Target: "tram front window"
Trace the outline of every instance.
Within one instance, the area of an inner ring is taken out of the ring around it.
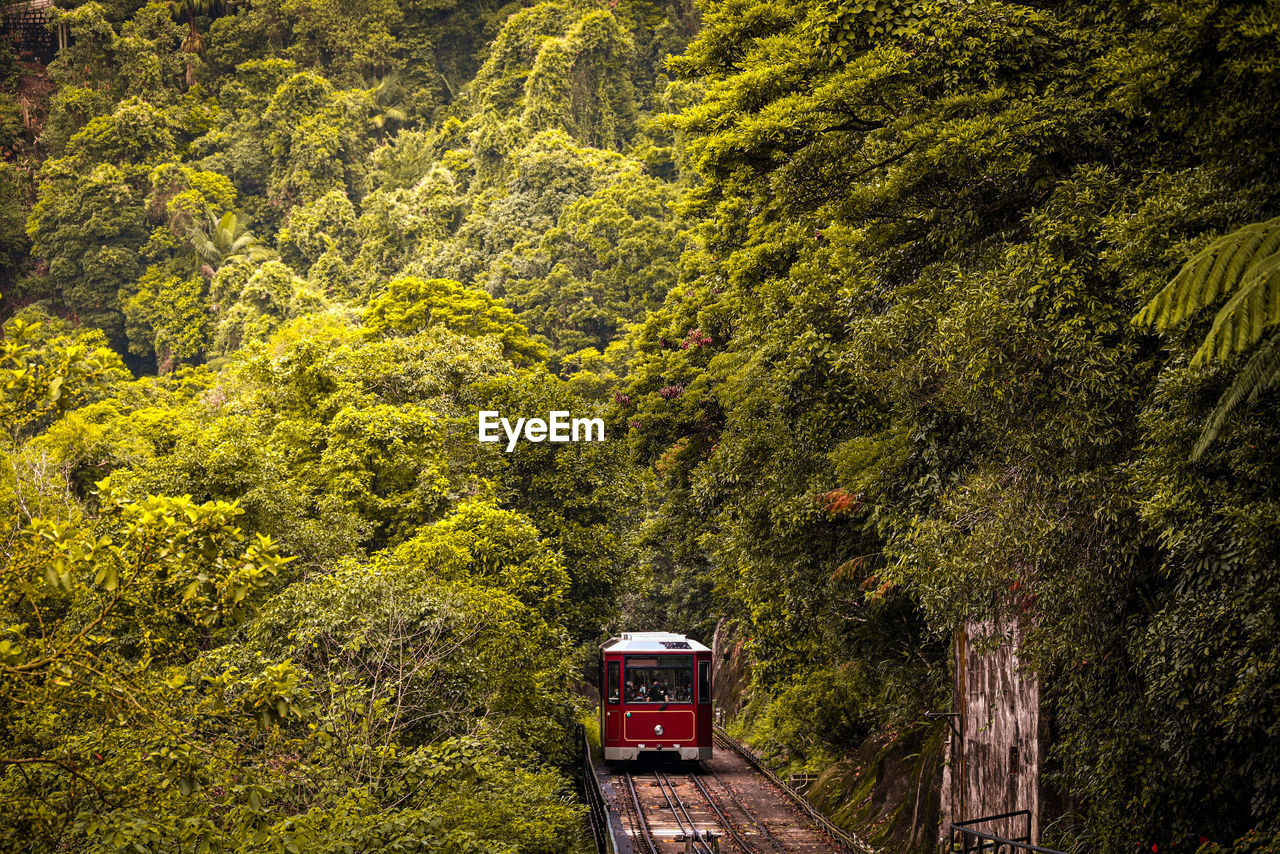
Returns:
[[[693,656],[667,656],[655,657],[627,656],[626,669],[625,695],[627,703],[691,703],[693,699]]]

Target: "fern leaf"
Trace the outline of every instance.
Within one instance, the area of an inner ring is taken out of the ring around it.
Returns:
[[[1244,401],[1254,402],[1260,393],[1280,381],[1280,335],[1274,335],[1258,348],[1236,376],[1213,410],[1191,453],[1191,460],[1198,460],[1217,437],[1230,414]]]
[[[1182,322],[1201,308],[1214,302],[1222,295],[1232,293],[1244,280],[1252,278],[1256,266],[1280,252],[1280,216],[1260,223],[1254,223],[1217,238],[1186,262],[1172,280],[1133,318],[1135,323],[1163,330]]]
[[[1243,352],[1260,340],[1267,329],[1280,322],[1280,253],[1276,253],[1248,266],[1244,279],[1235,293],[1218,311],[1211,328],[1192,361],[1192,365],[1200,365],[1212,360],[1224,360]]]

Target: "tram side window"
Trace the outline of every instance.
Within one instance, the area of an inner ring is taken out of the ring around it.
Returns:
[[[700,703],[711,703],[711,686],[710,665],[710,661],[700,661],[698,664],[698,695]]]
[[[607,664],[607,691],[608,703],[613,704],[619,703],[620,699],[620,664],[616,661],[609,661]]]
[[[626,703],[693,703],[693,656],[674,656],[644,657],[628,656],[626,676],[625,699]]]

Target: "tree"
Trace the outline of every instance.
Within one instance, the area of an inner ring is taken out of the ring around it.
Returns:
[[[141,200],[119,168],[103,163],[85,174],[62,160],[45,164],[40,196],[27,223],[35,254],[48,263],[48,280],[63,304],[84,322],[102,328],[116,342],[124,341],[124,331],[118,296],[121,289],[132,283],[140,272],[137,251],[146,240]]]
[[[164,274],[158,267],[150,267],[122,304],[130,351],[140,356],[155,356],[157,369],[162,373],[168,373],[182,364],[191,364],[200,362],[207,351],[211,322],[207,303],[208,287],[201,277],[187,278]]]
[[[563,624],[569,577],[562,559],[530,520],[487,499],[475,467],[480,457],[464,413],[475,405],[475,379],[513,370],[493,340],[477,341],[440,329],[370,342],[334,317],[311,315],[277,331],[273,352],[253,347],[219,377],[186,372],[148,381],[76,412],[16,455],[0,456],[0,502],[9,509],[0,532],[9,544],[0,577],[0,795],[8,807],[0,824],[0,849],[67,845],[87,849],[102,839],[158,850],[197,843],[212,851],[235,851],[247,844],[324,851],[357,847],[433,849],[473,854],[519,849],[554,854],[578,840],[582,815],[561,769],[572,757],[569,647]],[[147,444],[150,450],[114,456],[88,507],[53,486],[65,476],[28,463],[46,453],[69,465],[101,465],[79,446],[103,439]],[[318,572],[298,572],[258,525],[281,530]],[[161,481],[216,498],[198,500],[150,494]],[[30,521],[23,515],[38,506],[51,511]]]
[[[391,135],[391,131],[399,128],[409,118],[405,108],[406,92],[397,74],[391,73],[380,78],[372,87],[368,87],[372,102],[370,121],[377,134],[384,140]]]
[[[501,342],[504,355],[518,363],[527,364],[546,360],[546,349],[529,337],[526,328],[517,321],[511,310],[482,291],[466,287],[455,281],[443,279],[421,279],[414,277],[403,277],[392,281],[383,295],[374,298],[365,314],[364,322],[370,333],[383,335],[410,334],[437,325],[468,336],[496,336]]]
[[[285,264],[272,260],[255,267],[246,264],[226,265],[223,274],[215,276],[210,293],[218,318],[211,345],[213,352],[225,355],[251,342],[265,340],[283,321],[324,308],[324,298],[316,293]]]
[[[293,208],[278,235],[277,243],[284,260],[296,269],[309,275],[312,268],[327,254],[345,263],[354,256],[357,243],[355,208],[346,193],[335,189],[309,204]]]
[[[0,341],[0,426],[11,443],[42,428],[59,415],[86,402],[98,390],[119,379],[126,373],[118,357],[106,347],[100,335],[96,339],[92,333],[81,333],[74,338],[44,335],[44,321],[15,317],[5,323]]]
[[[4,272],[0,274],[0,286],[4,293],[11,294],[11,286],[22,270],[29,256],[30,246],[24,227],[26,219],[22,197],[22,185],[17,168],[10,163],[0,164],[0,267]]]
[[[211,208],[206,211],[207,223],[192,228],[189,237],[194,253],[201,263],[201,272],[209,279],[223,266],[232,263],[250,263],[264,259],[267,253],[258,243],[258,238],[249,230],[250,218],[232,210],[219,215]]]
[[[392,32],[402,18],[400,7],[388,0],[364,0],[354,3],[331,0],[273,0],[269,2],[233,7],[230,14],[221,16],[210,26],[208,59],[215,70],[225,74],[244,62],[277,59],[293,61],[299,68],[319,72],[340,85],[350,86],[358,83],[362,75],[384,75],[391,68],[396,45]]]
[[[187,34],[181,42],[181,49],[188,54],[203,54],[205,50],[205,38],[197,29],[196,22],[197,15],[206,15],[216,7],[216,0],[170,0],[169,4],[176,14],[180,16],[185,14],[189,25]],[[195,84],[195,72],[193,62],[188,58],[186,65],[186,83],[188,87]]]
[[[625,172],[588,196],[572,201],[563,208],[554,227],[545,231],[540,240],[520,244],[493,263],[486,281],[494,293],[505,298],[533,330],[546,336],[555,346],[569,352],[587,347],[605,348],[631,323],[642,321],[678,280],[677,263],[684,246],[678,230],[680,222],[671,209],[678,197],[673,187],[634,172]]]

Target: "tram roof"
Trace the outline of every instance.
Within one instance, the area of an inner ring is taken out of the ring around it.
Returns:
[[[710,652],[709,648],[697,641],[680,634],[665,632],[627,632],[604,643],[600,649],[610,652]]]

